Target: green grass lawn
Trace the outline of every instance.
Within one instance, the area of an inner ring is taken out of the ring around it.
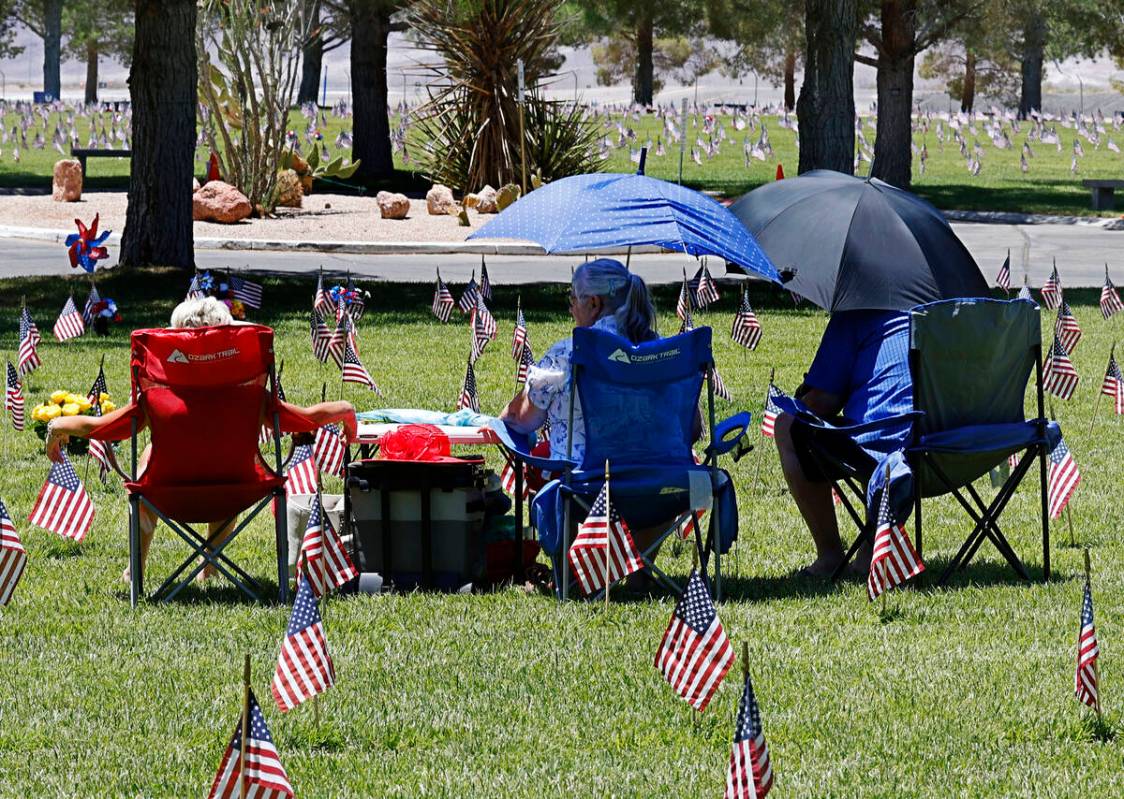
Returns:
[[[925,174],[920,174],[918,155],[914,153],[913,190],[943,209],[1012,211],[1092,216],[1089,191],[1080,185],[1083,178],[1119,178],[1124,170],[1124,155],[1108,151],[1105,141],[1111,137],[1124,147],[1124,133],[1109,128],[1098,149],[1081,139],[1086,155],[1079,160],[1079,174],[1070,173],[1074,129],[1055,123],[1063,144],[1060,152],[1052,145],[1035,143],[1028,174],[1021,174],[1018,155],[1030,129],[1025,123],[1017,135],[1005,124],[1014,146],[1006,151],[993,147],[981,123],[977,125],[977,136],[964,129],[970,152],[974,141],[979,141],[984,151],[980,175],[972,177],[946,125],[944,145],[937,141],[935,119],[928,133],[915,132],[916,147],[926,146],[929,154]],[[732,117],[719,117],[728,134],[717,155],[708,159],[696,140],[708,138],[700,132],[700,118],[691,117],[682,175],[684,183],[696,188],[734,198],[774,178],[778,162],[789,175],[795,175],[798,163],[794,131],[781,126],[779,116],[764,117],[774,152],[766,161],[753,160],[746,167],[742,141],[748,136],[751,146],[757,139],[760,130],[735,131]],[[648,175],[673,181],[679,178],[678,144],[665,141],[665,156],[655,156],[655,142],[662,132],[662,120],[650,114],[638,118],[599,118],[613,144],[604,168],[608,171],[634,171],[628,146],[617,148],[617,119],[637,133],[631,148],[643,146],[650,139],[654,145],[647,164]],[[0,187],[49,185],[52,166],[60,156],[50,143],[59,114],[53,114],[41,124],[45,149],[23,148],[19,164],[12,161],[12,143],[0,148]],[[86,187],[123,189],[127,186],[128,164],[125,159],[89,159]],[[332,156],[350,154],[334,146],[340,130],[350,130],[350,119],[339,119],[325,111],[325,123],[321,128],[325,144]],[[394,157],[400,180],[414,190],[419,182],[408,174],[417,166],[408,156],[397,150]],[[85,145],[91,121],[81,117],[76,124],[80,141]],[[290,127],[303,132],[308,122],[299,111],[290,116]],[[200,147],[196,159],[196,172],[201,175],[206,171],[207,150]],[[873,148],[874,130],[869,118],[864,120],[864,134]],[[2,120],[9,133],[19,117],[12,111]],[[691,149],[700,150],[701,165],[691,160]],[[866,175],[870,164],[863,162],[858,173]],[[27,135],[29,143],[35,140],[34,130]]]
[[[298,796],[579,797],[720,796],[741,682],[733,671],[705,714],[696,718],[650,665],[673,601],[622,596],[609,608],[507,590],[467,596],[413,594],[332,599],[324,612],[339,684],[322,698],[320,728],[307,706],[281,716],[267,690],[288,610],[246,603],[220,584],[190,590],[180,602],[131,609],[120,575],[128,556],[123,488],[86,480],[99,510],[87,541],[75,545],[25,522],[49,466],[37,437],[0,430],[0,490],[29,552],[29,564],[11,604],[0,612],[0,796],[204,796],[239,713],[242,655],[253,656],[253,684]],[[1048,584],[1021,584],[989,546],[946,590],[932,583],[967,533],[966,518],[946,500],[927,503],[925,533],[929,573],[888,601],[897,612],[882,621],[858,582],[831,585],[795,579],[792,573],[812,559],[812,544],[786,491],[772,446],[754,431],[759,448],[731,469],[739,492],[740,534],[735,554],[723,562],[728,578],[720,616],[739,649],[744,641],[773,760],[777,797],[1078,797],[1120,794],[1122,742],[1097,738],[1072,694],[1081,584],[1081,549],[1070,547],[1065,523],[1053,525],[1055,578]],[[1116,729],[1124,690],[1119,663],[1124,550],[1118,527],[1121,426],[1103,401],[1091,431],[1094,402],[1110,347],[1122,335],[1122,317],[1102,321],[1092,291],[1066,295],[1086,333],[1074,357],[1083,379],[1075,398],[1057,408],[1084,479],[1071,504],[1075,539],[1092,550],[1104,703]],[[49,334],[64,293],[53,278],[0,281],[0,351],[13,358],[18,299],[25,295],[44,336],[42,368],[32,374],[29,407],[57,387],[85,392],[104,354],[110,390],[118,400],[127,394],[127,330],[164,324],[188,284],[184,274],[153,270],[102,278],[101,293],[116,299],[126,320],[110,337],[59,344]],[[441,325],[429,315],[429,288],[371,283],[371,309],[358,327],[363,359],[386,393],[382,402],[349,384],[343,394],[361,407],[419,407],[453,410],[469,338],[464,323]],[[722,301],[698,322],[714,325],[717,363],[736,400],[719,410],[759,413],[771,367],[783,388],[794,388],[811,358],[827,317],[806,305],[794,310],[784,293],[753,293],[766,333],[757,352],[743,353],[727,336],[736,293],[724,286]],[[326,379],[338,394],[338,376],[313,361],[307,342],[307,311],[314,285],[311,271],[304,279],[265,280],[267,307],[256,319],[276,327],[288,396],[298,404],[316,401]],[[494,304],[501,332],[476,369],[483,409],[496,413],[512,393],[514,368],[507,351],[517,291],[499,286]],[[521,288],[531,336],[537,350],[568,333],[565,286]],[[1006,515],[1006,533],[1037,575],[1041,561],[1036,492],[1021,490]],[[272,528],[267,514],[234,547],[256,576],[271,574]],[[149,575],[164,575],[186,550],[162,527],[154,544]],[[690,571],[690,553],[666,548],[660,564],[679,579]],[[664,330],[675,330],[673,290],[657,293]]]

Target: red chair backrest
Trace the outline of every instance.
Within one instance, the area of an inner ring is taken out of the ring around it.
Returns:
[[[248,483],[262,480],[257,443],[263,410],[273,407],[267,389],[267,378],[274,361],[272,329],[258,324],[187,329],[155,329],[135,331],[132,335],[133,394],[145,414],[151,432],[152,450],[144,482],[157,484],[226,483]]]

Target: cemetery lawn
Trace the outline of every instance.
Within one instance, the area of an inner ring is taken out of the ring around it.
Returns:
[[[308,705],[282,716],[270,699],[269,683],[289,609],[249,604],[216,580],[172,604],[131,607],[120,574],[127,561],[126,506],[121,485],[100,486],[92,469],[85,481],[98,507],[94,527],[83,544],[70,543],[25,521],[49,466],[33,433],[0,430],[0,489],[30,556],[11,605],[0,610],[0,796],[205,796],[240,711],[242,655],[253,656],[253,685],[298,796],[576,797],[721,796],[740,688],[741,646],[746,645],[780,797],[1077,797],[1118,795],[1120,790],[1122,671],[1124,556],[1119,509],[1121,425],[1103,397],[1091,432],[1094,403],[1112,343],[1121,338],[1124,316],[1102,321],[1093,291],[1066,292],[1085,334],[1073,358],[1082,377],[1077,396],[1057,409],[1084,479],[1071,504],[1073,536],[1092,551],[1103,692],[1110,730],[1096,730],[1072,693],[1081,594],[1081,554],[1063,521],[1052,525],[1054,580],[1022,585],[990,546],[945,590],[932,584],[967,533],[966,517],[946,499],[926,502],[926,572],[914,587],[892,595],[883,621],[858,581],[833,585],[796,579],[792,573],[813,559],[811,542],[785,487],[772,446],[755,430],[771,366],[784,389],[796,387],[824,328],[826,315],[771,291],[752,292],[766,334],[757,352],[743,353],[727,336],[737,293],[723,282],[721,302],[697,321],[715,327],[717,365],[736,400],[718,411],[752,410],[756,450],[732,468],[740,509],[740,542],[724,563],[726,598],[718,609],[740,658],[705,714],[693,714],[651,666],[674,602],[619,593],[609,609],[506,589],[480,594],[332,598],[323,612],[339,684],[320,699],[320,727]],[[188,282],[183,272],[149,270],[99,278],[100,293],[116,300],[126,320],[110,337],[58,344],[49,332],[65,292],[57,278],[0,280],[0,349],[13,358],[19,298],[25,296],[42,332],[42,367],[31,375],[28,410],[57,387],[84,393],[105,354],[109,389],[117,402],[127,397],[128,329],[163,325]],[[443,326],[429,314],[430,286],[371,283],[372,305],[359,326],[361,357],[387,395],[382,401],[350,384],[342,394],[360,406],[452,409],[463,375],[469,335],[463,320]],[[274,326],[289,400],[305,404],[339,393],[338,373],[314,362],[307,342],[307,311],[315,284],[311,271],[300,279],[264,279],[267,307],[255,320]],[[476,368],[482,408],[496,413],[512,394],[514,369],[508,349],[517,291],[499,286],[493,303],[501,331]],[[521,287],[522,300],[536,352],[568,333],[565,286]],[[1005,516],[1004,529],[1036,577],[1041,575],[1036,466]],[[272,526],[266,514],[232,548],[254,575],[271,574]],[[154,542],[148,581],[167,574],[186,550],[162,527]],[[678,580],[690,571],[690,551],[668,544],[659,562]],[[656,292],[664,331],[676,329],[674,287]]]
[[[924,142],[929,155],[924,175],[920,173],[918,154],[914,153],[912,190],[944,210],[986,210],[1086,216],[1115,216],[1120,212],[1095,212],[1090,209],[1090,192],[1080,184],[1084,178],[1117,178],[1124,163],[1124,155],[1110,152],[1103,142],[1097,149],[1082,138],[1085,156],[1079,159],[1077,176],[1070,173],[1074,130],[1055,123],[1063,143],[1059,152],[1054,145],[1033,143],[1028,174],[1021,174],[1019,160],[1021,148],[1030,127],[1024,123],[1017,135],[1005,124],[1014,146],[1006,151],[995,148],[979,122],[976,137],[965,130],[970,152],[973,141],[979,141],[983,149],[981,174],[972,177],[946,126],[943,147],[936,139],[934,121],[929,133],[913,135],[918,150]],[[730,138],[721,144],[719,153],[709,160],[696,142],[701,135],[698,118],[692,118],[683,165],[683,183],[731,199],[774,179],[778,162],[790,177],[796,174],[798,162],[794,131],[780,126],[781,117],[766,115],[766,128],[775,153],[765,161],[752,159],[746,167],[742,140],[748,136],[751,145],[758,140],[759,130],[734,131],[732,116],[720,117]],[[662,131],[662,120],[650,114],[636,119],[619,114],[610,120],[598,117],[611,144],[605,171],[631,172],[637,168],[630,160],[630,151],[652,142],[645,172],[653,177],[674,181],[679,177],[679,144],[664,141],[666,155],[655,156],[655,144]],[[49,186],[54,162],[62,157],[50,142],[59,114],[52,113],[43,129],[44,149],[22,148],[18,165],[12,159],[12,143],[0,146],[0,188]],[[128,163],[126,159],[93,158],[88,160],[87,188],[127,189]],[[396,181],[413,190],[424,183],[413,156],[423,144],[409,139],[406,150],[395,149]],[[350,119],[336,118],[327,111],[320,129],[330,156],[351,154],[334,146],[340,130],[350,130]],[[626,146],[617,148],[616,120],[635,131],[637,137]],[[209,151],[201,146],[196,153],[196,175],[204,175]],[[290,127],[303,132],[308,122],[299,111],[291,114]],[[90,121],[82,117],[76,121],[80,142],[86,143]],[[11,131],[19,116],[11,111],[3,117],[4,130]],[[874,128],[864,116],[864,134],[873,148]],[[1106,137],[1124,145],[1124,133],[1109,129]],[[691,160],[691,149],[699,150],[701,166]],[[865,176],[871,165],[863,162],[857,172]],[[391,128],[399,124],[396,115]]]

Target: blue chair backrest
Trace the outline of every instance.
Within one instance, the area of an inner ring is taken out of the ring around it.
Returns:
[[[1021,422],[1025,420],[1024,403],[1027,383],[1041,350],[1040,316],[1038,306],[1027,300],[956,299],[940,301],[915,307],[910,314],[910,357],[915,409],[925,412],[916,424],[918,433],[925,434],[968,426]]]
[[[691,433],[696,416],[702,381],[712,361],[710,327],[700,327],[683,334],[636,345],[614,334],[590,328],[578,328],[573,331],[572,368],[585,425],[586,449],[582,469],[603,469],[605,463],[668,465],[693,463]]]

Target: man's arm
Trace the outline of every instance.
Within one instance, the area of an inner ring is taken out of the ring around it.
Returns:
[[[357,436],[357,420],[354,408],[350,402],[344,401],[332,401],[319,403],[305,408],[285,402],[281,402],[286,411],[306,419],[320,427],[337,422],[343,422],[344,432],[349,443],[355,441]]]
[[[795,398],[801,401],[818,417],[825,420],[840,415],[844,405],[843,398],[836,394],[812,387],[804,383],[796,390]]]
[[[519,392],[510,402],[501,414],[499,418],[508,424],[517,431],[524,434],[532,432],[542,427],[547,417],[546,411],[533,404],[525,392]]]

